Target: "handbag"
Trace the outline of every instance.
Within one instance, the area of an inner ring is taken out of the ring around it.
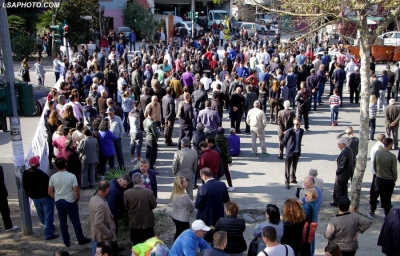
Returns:
[[[312,221],[312,209],[310,206],[310,214],[308,219],[304,225],[303,229],[302,242],[303,243],[307,244],[311,244],[312,242],[315,238],[315,234],[318,224],[319,223],[313,222]]]
[[[249,247],[248,254],[246,255],[251,256],[257,256],[258,246],[259,242],[257,237],[256,237],[250,242]]]

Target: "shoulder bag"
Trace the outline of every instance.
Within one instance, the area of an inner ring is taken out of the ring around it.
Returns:
[[[310,214],[308,219],[305,223],[303,228],[302,243],[309,244],[313,243],[312,242],[315,238],[315,234],[318,224],[319,223],[313,222],[312,221],[312,209],[310,206]]]

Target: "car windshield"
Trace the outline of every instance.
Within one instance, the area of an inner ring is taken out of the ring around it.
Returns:
[[[224,20],[226,15],[227,17],[228,15],[227,13],[214,13],[214,19],[217,20]]]
[[[119,31],[126,32],[130,32],[131,30],[131,29],[127,27],[123,27],[119,29]]]

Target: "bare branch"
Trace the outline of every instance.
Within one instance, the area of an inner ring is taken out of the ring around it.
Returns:
[[[388,27],[390,23],[394,22],[399,17],[400,13],[400,6],[396,6],[398,7],[392,11],[378,27],[371,35],[370,40],[370,42],[374,42],[377,37]]]

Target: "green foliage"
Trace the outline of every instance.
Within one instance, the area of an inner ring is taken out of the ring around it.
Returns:
[[[71,0],[62,3],[57,19],[62,21],[65,20],[69,26],[70,32],[69,42],[71,46],[75,46],[79,44],[86,43],[97,38],[94,32],[99,30],[99,8],[101,8],[97,0]],[[82,19],[81,16],[92,16],[92,20],[90,21]]]
[[[16,56],[17,60],[23,59],[21,58],[24,56],[28,57],[27,56],[35,50],[36,43],[34,38],[32,36],[28,36],[21,32],[19,33],[14,33],[12,37],[11,38],[11,43],[12,51]]]
[[[155,31],[155,29],[158,23],[155,19],[153,13],[152,15],[151,10],[144,7],[137,3],[138,2],[133,1],[132,3],[128,3],[123,12],[123,18],[125,26],[127,26],[136,31],[140,38],[144,38],[148,40],[152,39]]]
[[[52,23],[52,12],[53,11],[49,10],[47,11],[46,11],[42,14],[38,16],[38,21],[36,24],[37,32],[38,30],[41,34],[42,31],[49,31],[49,27]]]
[[[15,15],[11,15],[9,16],[8,17],[8,23],[10,28],[12,29],[25,30],[25,28],[26,20],[23,18],[19,16]]]

